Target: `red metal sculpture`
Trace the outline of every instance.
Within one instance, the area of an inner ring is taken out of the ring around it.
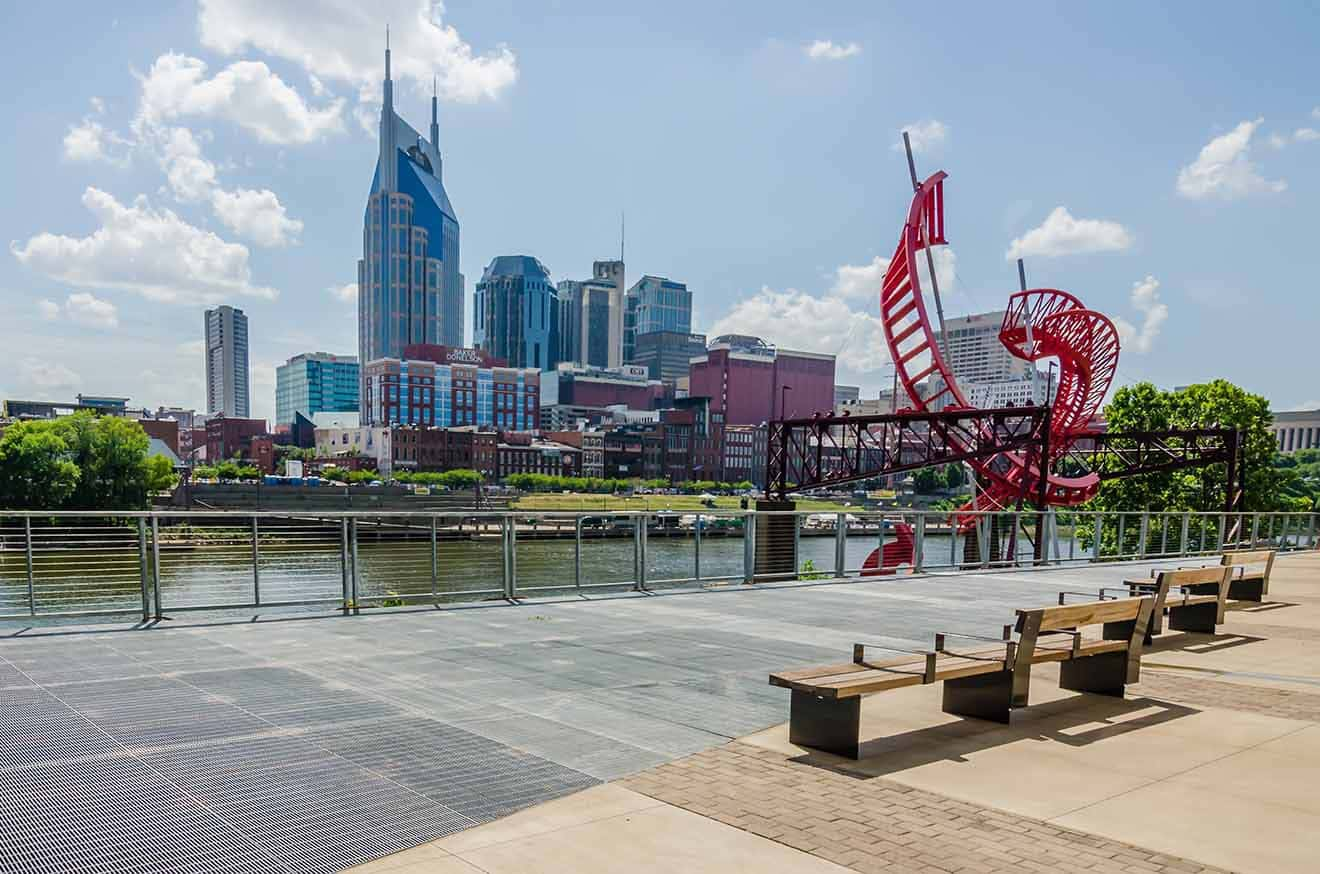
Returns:
[[[1053,356],[1060,361],[1060,380],[1052,405],[1047,464],[1065,454],[1075,440],[1087,434],[1089,423],[1099,409],[1115,375],[1119,348],[1118,333],[1108,318],[1084,307],[1074,295],[1054,289],[1034,289],[1013,294],[998,337],[1013,355],[1031,362]],[[943,184],[947,174],[941,171],[930,176],[916,191],[899,241],[882,283],[881,318],[888,346],[901,383],[915,409],[929,411],[970,407],[941,351],[926,308],[915,255],[929,246],[945,244]],[[987,486],[975,502],[980,510],[1000,509],[1016,501],[1039,499],[1040,461],[1018,453],[1007,453],[992,460],[973,463]],[[1043,502],[1053,505],[1078,505],[1093,497],[1099,486],[1099,477],[1093,473],[1081,477],[1047,476]],[[922,381],[932,377],[938,382],[923,391]]]

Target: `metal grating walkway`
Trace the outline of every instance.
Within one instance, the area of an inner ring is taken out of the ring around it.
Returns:
[[[1042,572],[727,590],[305,620],[293,618],[138,629],[0,628],[0,872],[327,872],[342,869],[758,730],[786,719],[788,699],[764,683],[769,670],[839,658],[855,638],[907,648],[927,644],[926,633],[937,628],[994,631],[1024,602],[1047,602],[1061,589],[1093,589],[1133,573],[1132,564]]]

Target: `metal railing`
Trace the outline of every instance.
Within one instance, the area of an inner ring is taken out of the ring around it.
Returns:
[[[864,567],[870,555],[911,534],[911,561],[903,569],[918,573],[1205,556],[1234,548],[1316,549],[1320,544],[1320,516],[1312,513],[1104,513],[1061,510],[961,514],[964,525],[951,525],[949,512],[895,510],[884,512],[741,511],[712,509],[699,512],[635,511],[606,512],[356,511],[285,513],[270,511],[165,511],[124,513],[10,512],[0,513],[0,620],[138,614],[146,621],[192,611],[327,607],[348,614],[374,608],[610,590],[643,590],[783,580],[830,580],[874,572]]]

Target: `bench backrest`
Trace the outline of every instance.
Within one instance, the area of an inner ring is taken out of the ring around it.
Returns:
[[[1219,583],[1226,587],[1228,581],[1231,577],[1231,571],[1226,571],[1226,565],[1192,569],[1183,569],[1162,571],[1157,574],[1157,586],[1166,591],[1170,587]]]
[[[1038,631],[1049,631],[1135,620],[1139,615],[1144,599],[1138,597],[1098,601],[1017,611],[1017,629],[1019,633],[1032,624]],[[1040,616],[1038,624],[1032,621],[1036,616]]]
[[[1268,578],[1277,550],[1240,550],[1225,552],[1222,556],[1221,563],[1225,566],[1254,565],[1259,564],[1263,565],[1263,575]]]

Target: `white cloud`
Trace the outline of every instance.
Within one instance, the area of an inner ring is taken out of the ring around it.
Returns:
[[[218,118],[228,120],[250,131],[262,142],[278,144],[306,143],[343,130],[342,114],[343,100],[333,100],[323,107],[314,107],[307,104],[299,93],[261,62],[241,61],[231,64],[208,79],[206,63],[199,59],[171,52],[158,57],[146,75],[141,76],[141,99],[138,122],[148,126],[183,117]]]
[[[259,190],[239,189],[235,191],[216,190],[212,196],[212,206],[218,218],[235,233],[260,245],[270,247],[286,246],[295,243],[303,228],[302,221],[288,217],[285,209],[274,192],[265,189]]]
[[[103,329],[113,329],[118,327],[118,312],[113,303],[96,297],[87,292],[69,294],[65,304],[65,311],[70,321],[84,326]]]
[[[1268,139],[1268,142],[1271,147],[1277,150],[1283,149],[1288,145],[1289,141],[1288,137],[1278,133],[1271,133]]]
[[[1313,128],[1305,127],[1296,130],[1293,135],[1294,139],[1299,142],[1312,142],[1320,140],[1320,132]]]
[[[201,147],[191,130],[183,127],[169,127],[154,130],[155,138],[158,142],[158,159],[165,173],[171,190],[177,199],[184,202],[198,202],[207,198],[219,182],[216,166],[202,155]]]
[[[356,303],[358,296],[358,284],[354,282],[338,286],[333,286],[327,289],[328,293],[336,299],[346,304]]]
[[[949,129],[943,122],[933,119],[911,122],[899,130],[898,139],[892,147],[895,151],[903,152],[902,132],[907,131],[914,155],[925,153],[943,146],[948,141]]]
[[[1189,199],[1216,199],[1232,200],[1260,193],[1276,193],[1287,189],[1284,180],[1266,180],[1250,158],[1250,140],[1264,119],[1258,118],[1253,121],[1243,121],[1231,131],[1213,139],[1203,147],[1195,161],[1179,170],[1176,187],[1178,194]]]
[[[1316,106],[1311,112],[1312,117],[1317,118],[1315,119],[1320,119],[1320,106]]]
[[[171,210],[152,207],[143,196],[130,205],[122,204],[109,194],[90,186],[83,194],[82,203],[100,223],[100,227],[85,238],[42,232],[23,244],[11,241],[10,250],[21,263],[50,277],[79,287],[117,289],[136,292],[151,300],[189,304],[210,303],[245,296],[274,299],[276,290],[252,284],[248,249],[241,244],[224,241],[214,234],[189,224]]]
[[[1145,279],[1134,283],[1130,298],[1130,302],[1134,309],[1143,314],[1143,322],[1139,329],[1129,322],[1121,318],[1115,318],[1114,322],[1125,350],[1145,354],[1151,350],[1169,313],[1167,305],[1159,299],[1159,281],[1149,274]]]
[[[89,293],[81,292],[68,295],[63,307],[52,299],[42,299],[37,302],[38,311],[41,318],[47,321],[54,321],[63,317],[76,324],[99,329],[113,329],[118,327],[118,313],[113,303],[100,299]]]
[[[818,297],[793,289],[779,291],[764,286],[759,293],[738,303],[711,327],[709,334],[715,336],[726,333],[751,334],[790,348],[802,348],[804,327],[810,327],[810,351],[836,354],[840,364],[854,371],[874,371],[889,361],[881,320],[867,312],[853,309],[845,299],[832,295]]]
[[[440,93],[446,100],[473,102],[499,97],[519,77],[515,54],[502,44],[485,54],[476,54],[455,28],[443,22],[443,4],[437,0],[379,0],[373,4],[352,0],[324,0],[313,13],[301,4],[272,3],[267,0],[200,0],[199,25],[202,45],[229,56],[251,48],[297,63],[320,80],[347,82],[378,95],[383,74],[384,34],[379,31],[382,22],[390,22],[393,75],[429,92],[433,76],[438,77]]]
[[[1075,254],[1122,251],[1131,247],[1133,240],[1128,230],[1119,223],[1107,220],[1075,218],[1063,205],[1054,209],[1040,226],[1013,240],[1006,254],[1008,260],[1031,256],[1050,257]]]
[[[25,386],[44,391],[55,389],[72,389],[82,384],[80,375],[61,363],[48,363],[33,357],[25,357],[19,363],[18,374],[20,382]]]
[[[805,55],[814,60],[828,60],[832,61],[845,59],[861,53],[861,47],[857,42],[837,43],[830,40],[816,40],[804,47]]]
[[[876,256],[868,264],[856,265],[845,264],[836,269],[834,283],[828,295],[846,300],[861,300],[878,303],[883,277],[889,266],[889,259]],[[938,246],[931,249],[936,271],[936,276],[942,294],[952,292],[956,286],[956,255],[950,246]],[[919,280],[924,291],[930,291],[931,287],[929,270],[925,254],[918,252],[916,259]]]
[[[101,123],[87,116],[79,124],[71,125],[63,140],[63,155],[66,160],[78,162],[102,162],[118,166],[124,166],[128,163],[130,142],[112,131],[105,128]]]

